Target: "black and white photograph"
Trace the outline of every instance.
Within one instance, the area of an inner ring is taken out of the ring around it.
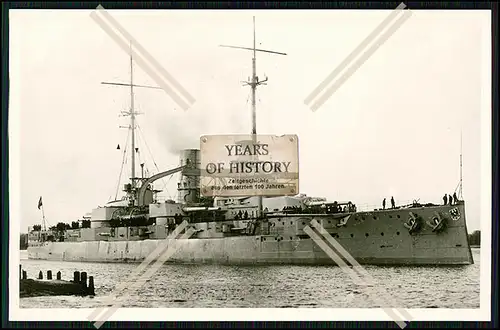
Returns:
[[[55,321],[88,320],[98,328],[108,321],[296,321],[300,320],[393,321],[403,328],[411,321],[489,321],[491,305],[491,11],[414,10],[402,4],[390,10],[110,10],[104,3],[94,10],[10,10],[9,81],[10,319],[22,321]]]

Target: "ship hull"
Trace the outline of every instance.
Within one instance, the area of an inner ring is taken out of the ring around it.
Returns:
[[[354,258],[361,264],[384,265],[466,265],[474,263],[468,241],[464,205],[456,205],[397,210],[391,210],[357,213],[351,215],[344,225],[340,226],[330,217],[324,216],[309,217],[304,215],[291,218],[283,217],[271,220],[285,227],[265,235],[210,238],[197,238],[196,234],[190,239],[151,239],[136,241],[46,242],[39,246],[28,247],[28,259],[79,262],[142,262],[156,250],[154,260],[167,250],[170,256],[167,261],[173,263],[210,263],[240,265],[267,265],[274,264],[307,265],[331,265],[336,264],[318,244],[317,237],[323,236],[318,232],[316,238],[306,235],[309,228],[313,228],[310,221],[315,220]],[[404,225],[410,212],[419,216],[421,220],[421,229],[412,233]],[[437,214],[446,219],[445,228],[439,232],[433,231],[431,220]],[[460,217],[451,217],[449,212],[458,209]],[[346,255],[337,251],[342,258],[346,260]],[[296,226],[304,224],[300,229]]]
[[[277,251],[264,253],[253,244],[254,238],[240,238],[236,239],[214,239],[209,246],[205,245],[205,239],[179,240],[174,249],[179,249],[165,263],[197,263],[206,264],[253,265],[261,264],[268,265],[286,264],[291,265],[331,265],[336,264],[327,254],[314,248],[308,251],[281,252],[277,242],[273,248]],[[101,242],[97,244],[93,242],[69,243],[51,243],[43,247],[30,248],[28,251],[29,259],[74,262],[138,263],[143,262],[151,251],[161,245],[175,245],[163,240],[150,240],[147,249],[142,242],[129,242],[129,246],[134,245],[136,249],[142,252],[136,255],[127,254],[125,244],[118,242]],[[468,255],[467,248],[452,248],[444,250],[440,249],[444,254],[422,251],[412,254],[403,254],[398,251],[391,251],[400,256],[360,256],[350,253],[359,264],[382,265],[468,265],[472,263],[471,259]],[[200,253],[198,249],[217,250],[224,251],[224,245],[237,245],[238,247],[220,254],[210,253]],[[312,239],[302,239],[301,244],[309,246],[315,244]],[[99,254],[99,250],[111,250],[115,253],[104,252]],[[153,262],[159,258],[153,258]]]

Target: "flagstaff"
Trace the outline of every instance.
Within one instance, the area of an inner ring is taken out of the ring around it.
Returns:
[[[46,231],[46,221],[44,211],[43,205],[42,196],[40,196],[38,204],[38,209],[41,210],[42,216],[42,225],[43,231]]]

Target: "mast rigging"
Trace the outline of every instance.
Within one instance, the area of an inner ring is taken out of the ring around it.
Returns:
[[[136,170],[135,166],[137,149],[136,146],[136,116],[141,113],[135,111],[134,96],[134,87],[156,89],[161,89],[160,87],[154,86],[140,85],[134,84],[133,77],[134,79],[133,70],[133,62],[132,41],[130,41],[130,83],[104,82],[100,84],[109,85],[130,87],[130,111],[122,111],[123,116],[130,116],[130,123],[128,127],[131,138],[131,183],[132,191],[135,191],[136,187],[136,182],[138,178],[136,176]],[[136,198],[134,194],[132,194],[132,202],[134,206],[136,202]]]
[[[220,45],[220,47],[232,48],[237,49],[250,50],[253,52],[252,63],[252,76],[250,80],[243,83],[251,87],[251,91],[252,119],[252,128],[251,132],[253,141],[255,144],[257,137],[257,131],[256,108],[256,92],[257,86],[261,85],[265,85],[268,80],[266,76],[264,80],[259,81],[256,71],[256,52],[263,52],[278,55],[287,55],[286,53],[256,48],[255,16],[253,18],[253,48],[236,46],[226,45]],[[261,218],[262,216],[262,196],[258,196],[258,217]]]

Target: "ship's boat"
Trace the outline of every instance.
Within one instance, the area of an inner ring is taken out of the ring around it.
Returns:
[[[125,197],[95,209],[74,225],[43,231],[40,225],[30,230],[28,236],[28,255],[30,259],[99,262],[143,262],[147,257],[151,261],[164,257],[169,262],[240,264],[275,264],[328,265],[337,263],[331,252],[345,260],[353,258],[360,264],[409,265],[426,264],[439,265],[465,265],[473,263],[467,232],[465,214],[465,202],[458,198],[441,205],[416,201],[407,205],[362,212],[353,201],[333,201],[303,194],[291,196],[205,197],[200,195],[200,150],[188,149],[181,152],[179,165],[172,169],[149,176],[143,174],[138,178],[135,169],[135,152],[131,152],[132,179],[123,186]],[[178,200],[160,201],[153,185],[156,180],[178,173],[180,177],[177,185]],[[254,70],[252,79],[247,83],[254,90],[268,79],[259,81]],[[135,113],[133,106],[128,114],[131,118],[130,130],[135,130]],[[255,122],[251,133],[256,134]],[[255,98],[252,103],[255,115]],[[137,85],[130,83],[131,90]],[[132,140],[132,151],[136,141]]]

